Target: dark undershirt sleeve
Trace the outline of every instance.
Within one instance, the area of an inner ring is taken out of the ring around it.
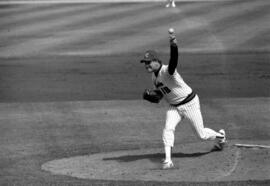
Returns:
[[[169,74],[172,75],[173,75],[177,66],[178,62],[178,47],[176,43],[172,43],[170,46],[170,59],[168,69]]]

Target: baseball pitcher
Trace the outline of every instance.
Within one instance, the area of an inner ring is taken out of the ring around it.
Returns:
[[[146,70],[150,73],[152,73],[152,80],[155,88],[145,90],[142,98],[153,103],[159,103],[160,100],[164,98],[169,104],[169,109],[167,109],[165,126],[163,130],[163,134],[162,136],[164,145],[165,157],[162,168],[165,169],[169,169],[174,166],[172,161],[171,154],[171,150],[174,145],[174,141],[175,137],[174,135],[175,129],[177,125],[183,118],[187,118],[190,122],[194,130],[200,139],[205,140],[217,140],[216,147],[220,150],[222,150],[225,142],[226,142],[225,131],[222,129],[217,132],[209,128],[204,128],[203,120],[200,108],[199,98],[197,94],[187,85],[177,70],[178,58],[178,49],[177,42],[173,28],[169,29],[170,51],[170,57],[169,64],[167,65],[162,64],[162,62],[155,51],[151,50],[146,51],[144,57],[141,61],[141,63],[144,63]]]

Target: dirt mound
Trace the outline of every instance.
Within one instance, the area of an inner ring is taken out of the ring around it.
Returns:
[[[136,180],[144,181],[193,182],[236,180],[249,180],[268,179],[269,169],[262,164],[257,164],[257,166],[252,168],[247,166],[245,162],[249,161],[250,165],[252,161],[247,152],[243,154],[240,148],[235,147],[230,144],[222,151],[216,151],[212,149],[212,144],[208,143],[191,143],[193,144],[182,145],[174,148],[173,158],[175,166],[174,169],[168,170],[162,170],[160,162],[164,155],[163,154],[162,149],[144,149],[125,151],[119,151],[107,153],[101,153],[89,155],[73,157],[51,161],[42,165],[42,169],[58,175],[66,175],[79,178],[86,179],[135,181]],[[260,152],[260,156],[266,156],[270,153],[268,149],[264,149],[265,153]],[[245,174],[239,172],[242,170],[246,170]],[[266,160],[268,158],[259,158],[262,160]],[[264,170],[264,174],[260,171]]]

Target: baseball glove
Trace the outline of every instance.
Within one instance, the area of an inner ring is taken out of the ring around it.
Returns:
[[[163,95],[161,91],[159,90],[154,90],[146,89],[143,93],[143,99],[144,99],[152,103],[159,103],[160,101],[163,97]]]

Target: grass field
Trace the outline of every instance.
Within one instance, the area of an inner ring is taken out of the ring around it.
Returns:
[[[141,92],[151,86],[151,79],[139,62],[145,50],[154,49],[158,51],[162,60],[167,63],[169,54],[167,30],[171,27],[175,28],[181,54],[178,69],[186,81],[200,95],[205,124],[213,129],[226,128],[231,145],[235,142],[269,144],[270,134],[269,121],[270,102],[269,33],[270,3],[266,0],[238,0],[236,1],[200,1],[196,2],[178,1],[176,9],[166,9],[164,2],[124,3],[28,4],[18,4],[0,5],[0,168],[0,185],[210,185],[269,185],[269,150],[240,149],[241,156],[237,165],[229,175],[210,182],[192,179],[188,182],[175,181],[169,182],[131,180],[127,181],[117,180],[80,179],[68,176],[53,175],[41,169],[42,164],[57,159],[123,150],[136,150],[162,147],[161,134],[167,104],[163,102],[157,106],[141,101]],[[197,140],[185,120],[177,129],[176,146],[197,143]],[[222,161],[219,156],[215,161]]]

